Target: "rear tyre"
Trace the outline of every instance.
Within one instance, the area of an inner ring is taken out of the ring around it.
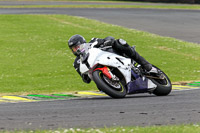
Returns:
[[[154,66],[158,70],[162,73],[163,77],[163,79],[148,78],[153,82],[153,83],[157,85],[157,88],[153,91],[153,95],[154,94],[158,96],[164,96],[168,95],[171,91],[172,89],[172,85],[170,80],[166,74],[161,70],[158,68]]]
[[[93,72],[93,79],[96,84],[98,89],[102,91],[108,95],[113,98],[123,98],[125,97],[127,92],[125,86],[120,82],[122,81],[113,81],[107,78],[101,71],[97,70]]]

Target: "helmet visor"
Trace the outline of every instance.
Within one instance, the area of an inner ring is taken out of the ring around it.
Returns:
[[[77,51],[80,47],[80,45],[74,45],[76,46],[72,46],[71,48],[73,52],[74,53],[78,52]]]
[[[83,43],[83,44],[72,46],[71,49],[74,54],[75,56],[76,54],[76,56],[80,54],[80,53],[85,51],[86,48],[87,50],[90,45],[89,43]]]

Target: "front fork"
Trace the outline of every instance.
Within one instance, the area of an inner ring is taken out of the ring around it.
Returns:
[[[112,73],[108,67],[106,66],[102,67],[104,68],[97,68],[93,71],[99,70],[102,71],[103,74],[111,80],[118,81],[120,80],[113,74]]]

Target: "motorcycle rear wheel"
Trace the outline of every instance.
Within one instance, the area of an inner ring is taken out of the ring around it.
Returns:
[[[157,96],[164,96],[168,95],[171,91],[172,89],[172,85],[170,80],[166,74],[161,70],[160,69],[154,66],[156,68],[157,68],[157,70],[161,71],[161,74],[162,72],[164,78],[162,79],[158,79],[150,78],[150,79],[153,83],[157,85],[156,89],[153,91],[153,95],[154,94]]]
[[[124,85],[119,81],[115,81],[115,83],[109,79],[107,78],[106,77],[101,71],[97,70],[93,72],[93,79],[96,84],[98,89],[101,91],[102,91],[108,95],[113,98],[124,98],[126,96],[127,92],[127,91]]]

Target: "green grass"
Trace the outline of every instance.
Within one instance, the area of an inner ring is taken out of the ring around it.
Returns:
[[[6,5],[0,6],[0,8],[140,8],[157,9],[187,9],[196,10],[200,10],[200,5],[183,5],[185,4],[181,5],[180,4],[178,5],[172,5],[168,4],[164,5],[136,5],[138,4],[134,5],[102,5],[104,4],[100,5],[95,5],[95,3],[92,5],[25,5],[9,6],[4,6]]]
[[[200,133],[200,125],[198,124],[194,124],[192,125],[175,125],[163,126],[139,127],[120,127],[102,128],[92,128],[88,129],[72,128],[67,129],[49,130],[43,130],[25,131],[14,131],[12,132],[19,133],[17,132],[22,133]],[[7,133],[6,131],[3,133]],[[10,133],[10,131],[8,132]]]
[[[103,1],[110,2],[115,2],[119,1],[120,2],[121,1],[122,2],[124,1],[122,0],[14,0],[17,1],[76,1],[80,2],[78,1],[83,2],[87,1],[86,2],[88,1],[93,1],[91,2],[95,1],[99,2]],[[12,0],[0,0],[1,1],[14,1]],[[124,0],[125,3],[126,0]]]
[[[84,90],[96,90],[94,83],[88,85],[83,83],[81,79],[72,66],[74,58],[75,58],[67,46],[67,41],[73,34],[82,34],[88,42],[93,37],[103,38],[111,35],[117,38],[124,38],[131,45],[135,45],[138,52],[153,64],[154,64],[164,70],[169,76],[173,82],[178,81],[199,80],[200,74],[199,70],[200,62],[200,45],[195,44],[174,39],[173,38],[163,37],[141,31],[133,30],[88,19],[63,15],[0,15],[0,92],[1,94],[10,93],[16,94],[31,93],[48,93],[73,91]]]

